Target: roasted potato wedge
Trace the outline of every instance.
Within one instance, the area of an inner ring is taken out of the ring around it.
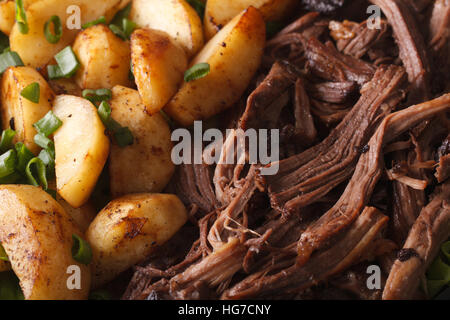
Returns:
[[[87,100],[79,97],[64,95],[60,95],[55,98],[53,111],[56,116],[63,121],[63,125],[54,133],[54,139],[56,156],[55,161],[55,170],[56,174],[57,190],[61,197],[69,203],[73,208],[78,208],[87,202],[91,194],[99,176],[106,162],[109,151],[109,140],[105,133],[105,128],[98,115],[97,110],[93,104]]]
[[[0,31],[7,35],[9,35],[14,25],[15,21],[15,6],[14,1],[4,0],[0,2]]]
[[[29,29],[27,35],[20,32],[17,24],[14,25],[10,35],[10,42],[11,50],[16,51],[20,56],[25,64],[36,68],[46,65],[53,57],[57,53],[65,47],[73,42],[79,29],[69,29],[68,27],[74,20],[76,13],[70,14],[66,13],[69,7],[78,6],[80,9],[80,16],[81,24],[94,20],[103,15],[111,15],[119,9],[120,0],[39,0],[28,7],[26,11]],[[63,27],[63,34],[60,40],[56,44],[52,44],[47,41],[44,34],[44,24],[54,15],[60,16]]]
[[[95,89],[100,88],[111,88],[116,85],[131,86],[132,84],[129,78],[130,66],[130,48],[129,44],[118,37],[105,25],[96,25],[83,31],[78,34],[74,43],[73,49],[78,58],[81,65],[75,76],[76,82],[81,89],[91,88]]]
[[[169,34],[185,50],[189,57],[195,55],[203,45],[203,29],[201,19],[193,8],[184,0],[172,0],[168,1],[154,0],[133,0],[130,16],[131,20],[138,24],[139,27],[161,30]]]
[[[51,110],[51,104],[54,98],[54,93],[44,78],[35,69],[28,67],[10,67],[4,73],[1,84],[1,111],[2,125],[3,129],[11,127],[16,131],[15,142],[22,141],[35,155],[40,149],[34,142],[34,137],[37,133],[33,124],[42,118],[47,112]],[[40,88],[40,94],[39,103],[35,103],[21,96],[21,91],[26,87],[34,82],[38,83]]]
[[[61,78],[59,79],[49,80],[48,83],[51,88],[56,95],[60,95],[64,94],[78,96],[82,96],[82,89],[77,85],[73,79],[73,78],[68,79],[66,78]]]
[[[79,263],[73,259],[71,249],[73,244],[72,235],[83,236],[81,232],[67,213],[52,197],[40,188],[26,185],[1,185],[0,190],[0,240],[11,262],[12,269],[19,279],[22,290],[26,299],[34,300],[41,299],[86,299],[89,295],[91,275],[90,267]],[[70,290],[67,285],[69,275],[68,266],[78,266],[81,272],[80,276],[81,288]]]
[[[265,21],[280,21],[288,15],[298,2],[297,0],[227,0],[208,0],[206,5],[205,12],[204,21],[205,37],[208,39],[212,38],[220,29],[246,8],[252,6],[260,10],[263,16]]]
[[[134,144],[125,148],[121,148],[114,145],[111,148],[111,153],[109,166],[111,194],[115,197],[131,193],[156,192],[162,191],[170,179],[174,171],[174,165],[171,159],[171,152],[172,146],[170,129],[166,121],[159,113],[152,116],[148,115],[137,91],[120,86],[117,86],[112,89],[113,96],[111,101],[112,117],[115,119],[120,119],[122,126],[127,126],[131,131],[134,137]]]
[[[146,111],[151,115],[159,112],[177,91],[180,83],[187,68],[188,63],[185,51],[179,46],[163,31],[147,29],[139,29],[134,31],[131,37],[131,45],[133,72],[138,90],[143,102],[146,107]]]
[[[126,196],[112,201],[99,213],[88,229],[86,237],[92,247],[93,255],[93,288],[97,288],[111,280],[130,267],[141,261],[158,247],[171,238],[187,221],[187,211],[183,204],[175,195],[165,194],[136,194]]]
[[[265,23],[259,11],[252,7],[250,7],[231,21],[215,36],[210,40],[192,62],[191,66],[201,63],[210,63],[210,73],[203,78],[183,84],[178,92],[164,109],[172,118],[182,125],[189,126],[196,120],[204,120],[232,106],[242,95],[259,67],[265,42]]]

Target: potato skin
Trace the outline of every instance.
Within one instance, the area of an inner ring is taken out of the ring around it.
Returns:
[[[81,89],[92,88],[90,89],[105,88],[111,88],[116,85],[131,86],[132,84],[129,78],[130,64],[131,57],[129,43],[122,40],[113,34],[113,32],[106,26],[101,24],[86,29],[78,34],[74,43],[73,49],[78,58],[81,65],[75,76],[75,81]]]
[[[152,116],[147,114],[137,91],[117,85],[112,90],[113,96],[111,101],[112,117],[119,120],[122,126],[128,126],[134,137],[134,144],[124,148],[112,145],[109,165],[111,194],[115,197],[131,193],[154,192],[160,192],[166,186],[174,172],[175,167],[171,159],[171,152],[172,146],[170,129],[164,118],[158,113]]]
[[[158,30],[144,29],[138,29],[131,35],[131,42],[133,73],[138,90],[148,113],[151,115],[158,113],[177,91],[180,83],[187,68],[188,61],[184,50],[179,46],[164,32]]]
[[[160,30],[165,32],[175,40],[186,52],[188,57],[192,57],[200,50],[204,43],[203,36],[203,28],[201,19],[193,8],[184,0],[171,0],[167,1],[155,0],[133,0],[130,15],[131,20],[138,24],[139,27]]]
[[[10,35],[10,42],[11,50],[17,52],[22,59],[25,65],[37,68],[45,66],[53,57],[54,55],[73,42],[79,30],[75,29],[71,30],[67,28],[67,20],[72,15],[65,13],[70,6],[78,6],[81,10],[81,24],[94,20],[103,15],[108,19],[119,9],[120,0],[39,0],[29,6],[26,11],[29,28],[29,32],[26,35],[21,33],[17,24],[14,25]],[[47,41],[44,34],[44,24],[54,15],[59,16],[62,22],[63,30],[63,35],[57,44],[52,44]]]
[[[225,25],[243,10],[251,6],[257,8],[261,13],[265,21],[281,21],[289,15],[298,3],[298,0],[235,0],[231,1],[217,0],[208,0],[206,4],[204,22],[205,37],[208,39],[212,38],[216,33],[220,31],[221,27]]]
[[[206,62],[210,64],[210,73],[204,77],[190,82],[185,82],[177,93],[164,109],[175,121],[184,126],[189,126],[196,120],[204,120],[230,107],[239,100],[260,65],[265,43],[265,23],[259,11],[253,7],[249,7],[225,26],[216,36],[212,38],[192,61],[191,66],[199,63]]]
[[[34,300],[43,299],[86,299],[89,293],[91,276],[90,267],[77,262],[72,258],[71,250],[73,242],[72,234],[83,235],[69,216],[59,204],[48,194],[40,188],[26,185],[1,185],[0,190],[0,240],[11,262],[12,268],[19,279],[22,290],[26,299]],[[81,289],[70,290],[67,286],[68,277],[67,268],[72,265],[79,266],[81,273]]]
[[[93,104],[85,99],[78,97],[66,95],[60,95],[55,98],[53,113],[63,121],[63,125],[54,133],[55,150],[56,154],[55,165],[57,188],[58,193],[74,208],[79,208],[87,202],[93,190],[108,157],[110,143],[108,138],[105,133],[105,128],[98,115],[97,110]]]
[[[133,194],[112,201],[100,212],[90,226],[86,234],[87,239],[91,245],[93,252],[93,287],[96,288],[105,284],[121,273],[137,263],[143,260],[158,247],[170,239],[187,221],[187,211],[183,204],[175,195],[165,194]]]
[[[54,98],[54,93],[44,78],[35,69],[28,67],[10,67],[5,72],[2,78],[1,85],[1,116],[3,129],[8,129],[13,122],[16,133],[14,142],[21,141],[36,155],[40,149],[34,142],[34,137],[37,133],[33,125],[37,121],[44,117],[47,112],[51,110],[51,104]],[[32,102],[21,96],[20,94],[23,89],[36,81],[40,87],[40,98],[38,104]],[[14,117],[14,121],[10,120]]]

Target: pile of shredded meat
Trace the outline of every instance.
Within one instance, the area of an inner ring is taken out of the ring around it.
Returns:
[[[262,66],[247,93],[234,108],[219,116],[224,129],[280,129],[280,160],[265,167],[277,165],[279,169],[276,175],[261,175],[262,164],[180,165],[167,191],[177,194],[190,209],[190,221],[166,244],[136,267],[123,299],[372,299],[404,299],[427,298],[420,285],[430,264],[436,257],[440,247],[450,235],[450,0],[379,0],[359,1],[359,5],[342,0],[302,0],[303,4],[290,24],[268,40]],[[370,264],[380,266],[382,273],[381,289],[370,290],[366,285],[367,268]],[[221,157],[238,156],[233,148],[238,138],[233,132],[224,139]],[[380,7],[383,14],[378,27],[373,28],[365,9],[372,4]],[[247,160],[250,147],[244,143]]]

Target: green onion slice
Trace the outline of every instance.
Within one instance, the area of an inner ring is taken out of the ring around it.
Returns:
[[[189,69],[185,72],[184,77],[185,82],[188,82],[202,78],[208,75],[210,71],[210,65],[207,63],[200,63],[195,65]]]
[[[123,9],[119,10],[113,18],[111,22],[111,24],[119,26],[122,22],[124,18],[128,18],[131,10],[132,2],[130,1]]]
[[[12,51],[7,51],[0,54],[0,76],[8,67],[15,66],[23,66],[24,64],[20,57],[16,52]]]
[[[193,7],[200,17],[202,20],[204,16],[205,7],[205,4],[202,2],[198,0],[187,0],[188,3]]]
[[[34,142],[39,146],[45,149],[54,147],[53,146],[53,141],[41,133],[34,135]]]
[[[103,101],[100,105],[98,109],[98,113],[100,118],[108,131],[112,132],[116,142],[121,148],[134,144],[134,138],[131,132],[128,127],[123,127],[116,121],[111,117],[111,110],[110,106],[107,102]]]
[[[44,117],[34,124],[33,123],[33,127],[37,130],[38,133],[42,133],[43,135],[47,137],[49,136],[62,126],[63,122],[51,111],[49,111]]]
[[[92,258],[92,250],[88,242],[83,239],[74,233],[72,236],[73,242],[72,251],[72,255],[75,261],[79,262],[83,264],[87,265],[91,262]]]
[[[2,132],[0,143],[0,150],[1,152],[5,152],[10,149],[12,148],[13,144],[12,142],[14,137],[16,134],[17,133],[13,130],[8,128]]]
[[[52,189],[48,189],[46,190],[45,190],[48,194],[52,196],[52,199],[53,197],[56,201],[57,191]]]
[[[40,158],[36,157],[35,157],[28,162],[25,172],[29,183],[34,186],[42,186],[44,190],[48,190],[48,184],[46,174],[46,167],[42,160]]]
[[[61,70],[58,65],[47,65],[47,70],[48,78],[51,80],[59,79],[64,77],[64,76]]]
[[[82,97],[94,103],[97,102],[106,101],[111,100],[112,96],[112,93],[110,89],[99,89],[95,90],[91,89],[86,89],[82,91]]]
[[[2,32],[0,30],[0,53],[3,53],[8,47],[9,49],[9,37]]]
[[[63,32],[62,24],[60,19],[59,16],[54,15],[45,23],[44,28],[44,34],[48,42],[53,44],[57,43],[61,39]],[[53,24],[54,29],[54,33],[52,33],[50,24]]]
[[[17,154],[18,161],[17,162],[16,169],[25,176],[26,175],[25,171],[28,164],[30,160],[34,158],[34,154],[21,142],[17,142],[15,146],[15,150]]]
[[[128,38],[124,31],[118,26],[113,24],[110,24],[109,27],[112,32],[117,36],[123,40],[126,41]]]
[[[75,54],[70,46],[67,46],[62,50],[54,56],[55,59],[63,76],[64,77],[68,78],[75,74],[75,73],[78,69],[80,66],[80,64]]]
[[[40,95],[40,87],[39,83],[35,82],[33,83],[32,83],[23,89],[20,94],[21,96],[34,103],[39,103]]]
[[[0,243],[0,260],[4,261],[9,262],[9,259],[2,245]]]
[[[15,0],[15,9],[16,13],[15,18],[19,28],[19,31],[23,34],[27,34],[29,30],[26,13],[24,9],[23,2],[22,0]]]
[[[0,178],[4,178],[9,176],[15,172],[16,165],[17,161],[17,155],[15,151],[16,150],[11,149],[0,156]]]
[[[123,148],[127,146],[132,145],[134,142],[134,138],[131,132],[128,127],[121,127],[121,128],[115,131],[114,134],[115,140],[119,147]]]
[[[105,16],[102,16],[97,19],[86,23],[82,25],[82,29],[86,29],[93,26],[100,24],[106,24],[106,20]]]
[[[130,20],[126,18],[125,17],[122,21],[122,29],[127,39],[129,39],[134,30],[136,29],[137,25],[137,24]]]
[[[0,272],[0,300],[24,300],[24,296],[19,284],[19,279],[12,270],[7,272]]]

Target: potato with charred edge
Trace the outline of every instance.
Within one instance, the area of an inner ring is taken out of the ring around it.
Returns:
[[[120,86],[112,88],[111,113],[113,119],[120,119],[121,125],[129,128],[135,138],[133,145],[123,148],[112,144],[109,167],[111,194],[115,197],[131,193],[154,192],[161,192],[172,177],[175,168],[171,158],[171,152],[172,146],[170,129],[166,121],[161,114],[148,115],[137,91]]]
[[[133,0],[130,16],[131,20],[138,24],[139,27],[160,30],[165,32],[175,40],[186,52],[190,58],[197,53],[204,44],[203,35],[203,29],[201,20],[196,11],[184,0],[172,0],[168,1],[154,0]]]
[[[35,300],[71,299],[75,300],[88,298],[91,275],[90,267],[74,260],[72,256],[72,248],[73,244],[72,235],[84,236],[67,213],[52,197],[40,188],[26,185],[2,185],[0,189],[0,241],[8,256],[13,270],[19,279],[21,288],[26,299]],[[67,285],[69,276],[68,271],[68,266],[77,266],[81,272],[79,276],[81,287],[76,290],[70,290]]]
[[[156,249],[170,239],[187,221],[187,211],[183,204],[175,195],[165,194],[136,194],[126,196],[112,201],[99,213],[88,229],[86,236],[92,248],[93,254],[93,288],[97,288],[113,279],[122,272],[144,259]]]
[[[35,69],[28,67],[9,67],[4,74],[1,83],[1,116],[3,129],[12,128],[17,132],[13,142],[22,141],[33,153],[37,154],[41,148],[34,143],[34,137],[37,133],[33,125],[48,113],[51,109],[51,104],[54,98],[54,93],[44,78]],[[34,103],[21,95],[22,90],[32,83],[38,83],[40,90],[39,103]]]
[[[236,0],[232,1],[214,0],[208,0],[206,4],[204,22],[205,36],[208,39],[212,38],[225,25],[243,10],[251,6],[259,9],[263,16],[265,21],[281,21],[288,15],[298,2],[297,0]]]
[[[53,112],[64,123],[54,134],[55,151],[56,155],[55,162],[55,169],[58,194],[73,207],[78,208],[87,202],[93,190],[105,164],[109,153],[109,140],[105,133],[105,128],[100,118],[94,105],[88,100],[78,97],[66,95],[60,95],[55,98]]]
[[[96,25],[83,31],[78,34],[73,46],[73,49],[81,65],[75,76],[75,80],[79,87],[83,89],[90,88],[111,88],[116,85],[131,86],[131,82],[129,78],[130,62],[131,57],[129,43],[122,40],[118,37],[105,25]]]
[[[11,50],[18,53],[26,65],[36,68],[45,66],[53,57],[54,55],[73,42],[79,30],[76,25],[72,30],[67,27],[73,25],[77,20],[76,6],[80,9],[79,17],[82,24],[92,21],[103,15],[108,19],[112,17],[119,9],[121,0],[39,0],[29,6],[26,10],[27,22],[29,30],[27,34],[20,33],[18,24],[15,24],[10,35],[10,42]],[[62,36],[58,42],[54,44],[48,42],[44,34],[44,24],[54,15],[58,16],[61,21],[63,29]]]
[[[184,50],[179,46],[164,32],[158,30],[144,29],[139,29],[134,31],[131,37],[131,44],[133,72],[138,90],[148,113],[151,115],[158,113],[177,91],[180,83],[187,68],[188,61]]]
[[[173,119],[183,126],[189,126],[196,120],[204,120],[232,106],[241,97],[260,65],[265,41],[265,23],[260,13],[257,9],[250,7],[236,17],[208,42],[191,63],[191,67],[200,63],[208,63],[211,71],[205,77],[189,82],[185,82],[177,93],[164,109]]]

